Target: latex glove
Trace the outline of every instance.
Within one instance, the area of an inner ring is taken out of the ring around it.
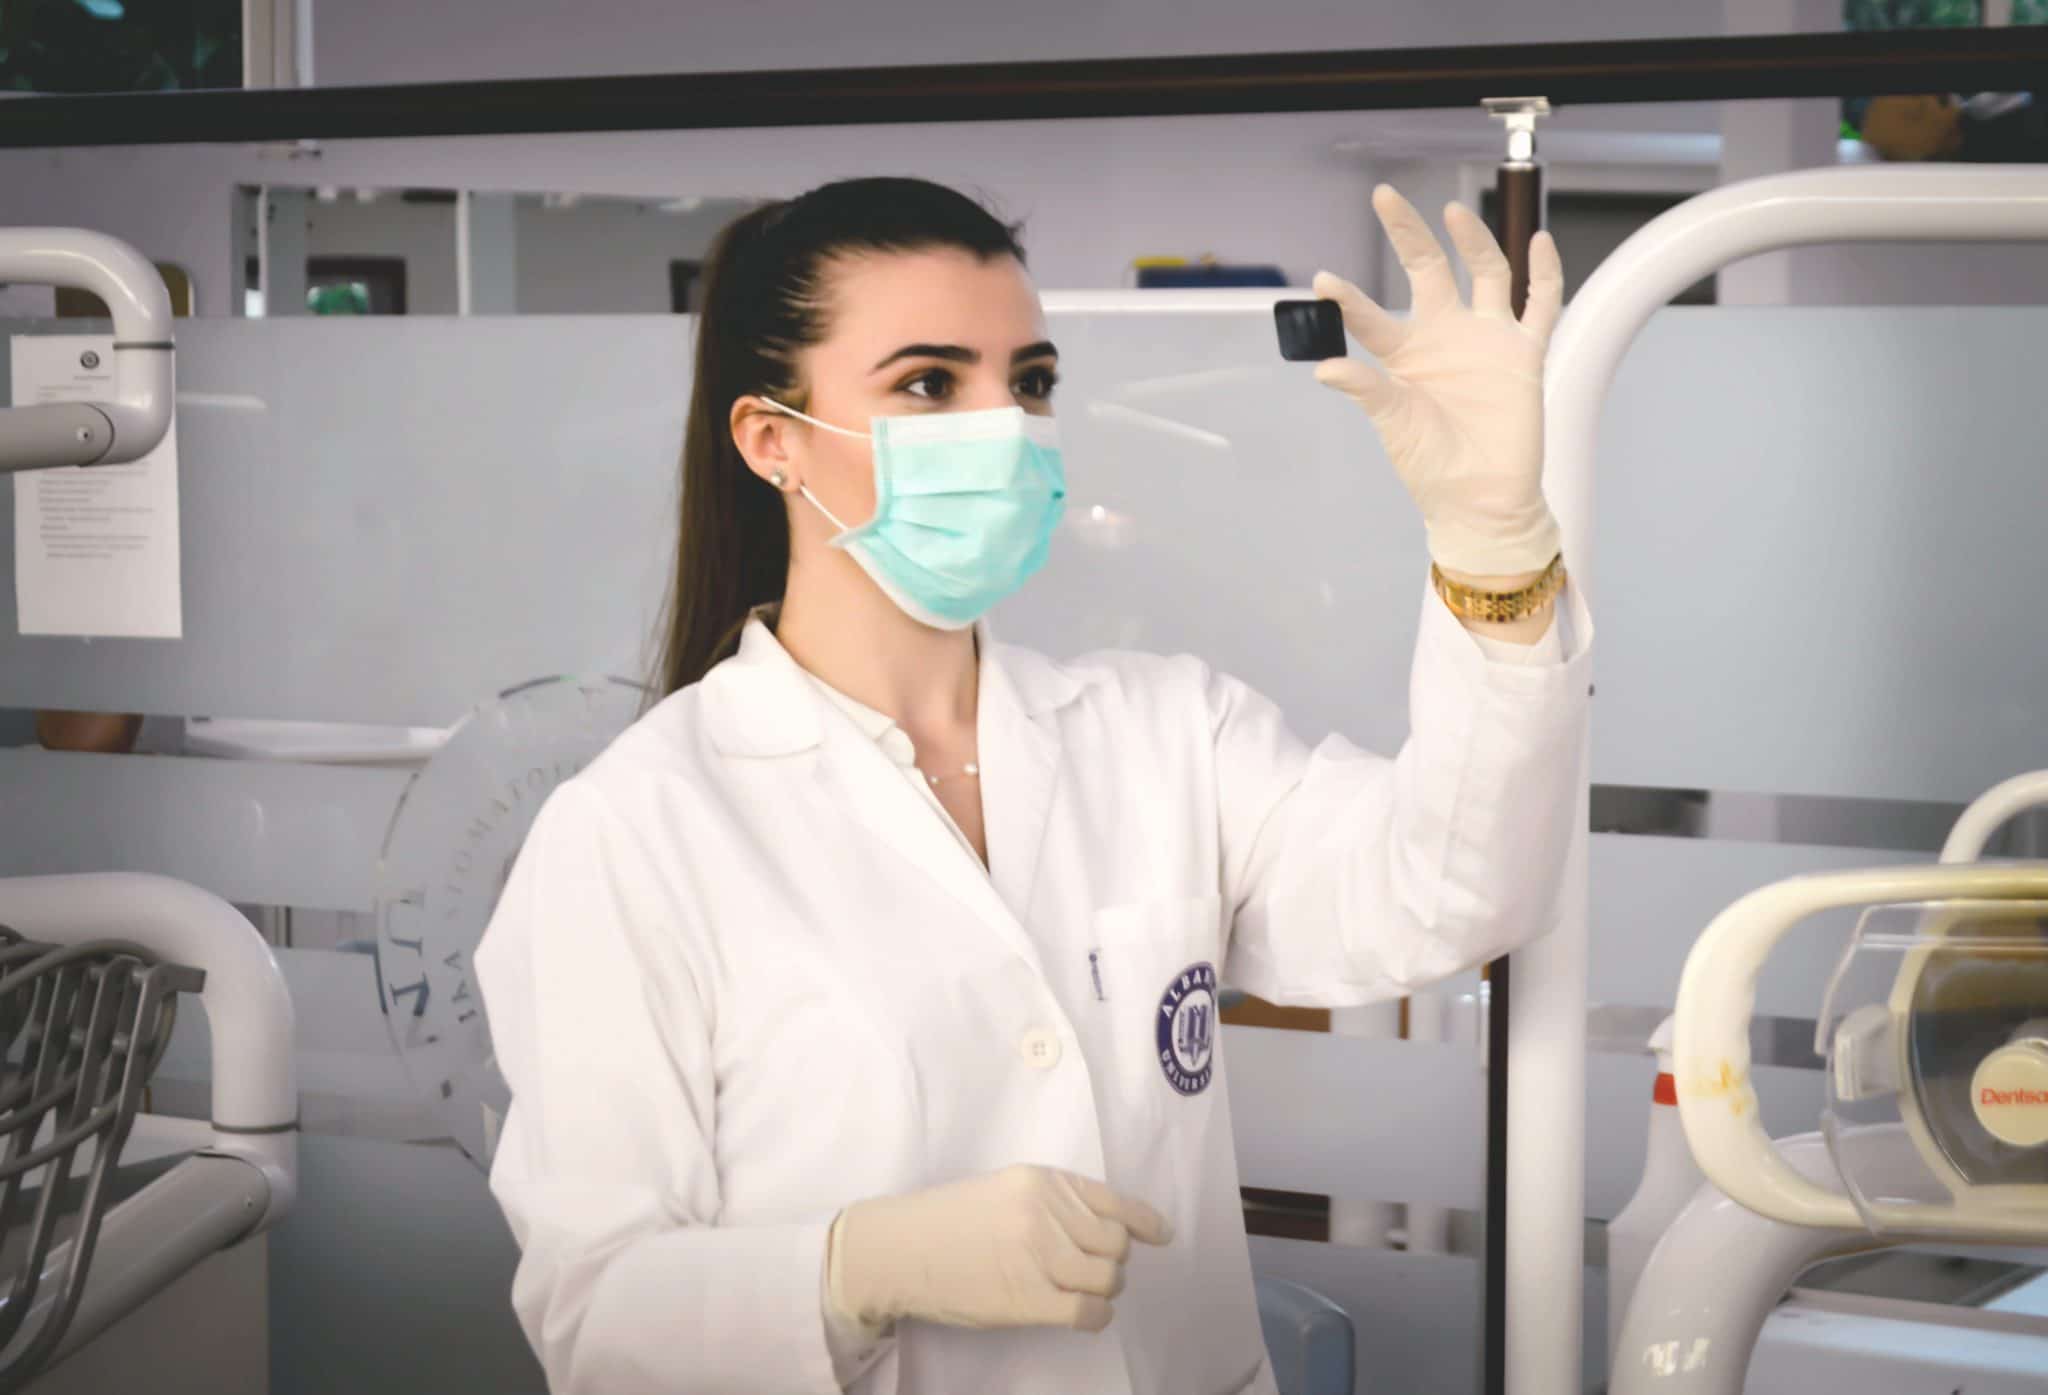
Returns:
[[[1121,1290],[1130,1237],[1156,1246],[1171,1238],[1168,1223],[1149,1205],[1114,1193],[1102,1183],[1053,1168],[1018,1166],[902,1196],[869,1199],[846,1208],[835,1222],[827,1270],[827,1298],[841,1313],[873,1329],[903,1317],[967,1327],[1053,1326],[1100,1332],[1113,1316],[1110,1302]]]
[[[1545,568],[1560,549],[1560,534],[1542,493],[1544,356],[1562,304],[1562,270],[1554,239],[1539,231],[1531,246],[1529,295],[1519,323],[1510,312],[1510,265],[1482,219],[1459,203],[1448,205],[1444,221],[1472,278],[1473,304],[1465,306],[1444,251],[1411,203],[1384,183],[1374,190],[1373,204],[1410,282],[1413,308],[1406,322],[1394,318],[1356,287],[1325,271],[1313,280],[1316,295],[1338,303],[1348,330],[1378,361],[1378,367],[1350,357],[1319,362],[1315,377],[1358,401],[1377,427],[1387,453],[1423,514],[1431,557],[1446,570],[1485,576],[1527,573]]]

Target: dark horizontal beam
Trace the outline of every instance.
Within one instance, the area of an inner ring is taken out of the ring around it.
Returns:
[[[36,147],[991,121],[1472,107],[1486,97],[1542,95],[1556,106],[1939,92],[2028,91],[2048,83],[2048,28],[2022,27],[1387,50],[574,78],[367,87],[30,97],[0,101],[0,147]]]

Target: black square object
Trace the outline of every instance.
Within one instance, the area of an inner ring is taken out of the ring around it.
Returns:
[[[1273,308],[1281,356],[1286,360],[1305,361],[1344,357],[1346,350],[1345,332],[1341,312],[1336,302],[1326,299],[1277,301]]]

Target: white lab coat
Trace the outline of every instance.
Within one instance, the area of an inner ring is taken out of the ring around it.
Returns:
[[[1562,661],[1523,666],[1491,660],[1433,595],[1427,595],[1411,678],[1411,737],[1391,760],[1333,736],[1311,751],[1264,698],[1194,659],[1111,652],[1064,663],[984,640],[976,735],[990,866],[986,871],[874,740],[819,692],[757,619],[735,656],[652,710],[544,804],[474,959],[500,1065],[514,1093],[490,1179],[522,1251],[511,1300],[557,1395],[789,1395],[838,1390],[819,1299],[828,1222],[845,1204],[1027,1162],[1071,1169],[1151,1202],[1172,1220],[1170,1246],[1133,1246],[1114,1322],[1099,1335],[1044,1328],[978,1331],[905,1321],[851,1388],[865,1395],[1272,1395],[1253,1293],[1219,1034],[1206,1083],[1161,1042],[1158,1023],[1208,964],[1224,983],[1284,1004],[1344,1005],[1391,997],[1509,950],[1554,924],[1586,730],[1591,622],[1571,586]]]

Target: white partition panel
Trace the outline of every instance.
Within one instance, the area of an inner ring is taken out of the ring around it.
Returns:
[[[108,707],[185,715],[443,725],[483,698],[533,677],[562,672],[641,672],[669,558],[691,320],[609,316],[501,320],[195,321],[180,324],[180,443],[187,638],[180,642],[24,638],[13,632],[13,569],[0,573],[0,706]],[[1427,565],[1418,522],[1361,412],[1274,353],[1269,294],[1153,298],[1208,308],[1145,311],[1142,298],[1052,297],[1051,330],[1063,353],[1062,417],[1072,494],[1069,525],[1041,582],[995,617],[1001,633],[1061,652],[1111,645],[1194,650],[1263,675],[1304,725],[1392,745],[1401,735],[1407,658]],[[11,540],[12,496],[0,490],[0,523]]]
[[[1642,1178],[1655,1065],[1651,1058],[1593,1054],[1587,1061],[1586,1128],[1589,1145],[1586,1157],[1586,1215],[1602,1221],[1611,1220],[1634,1194]],[[1821,1071],[1756,1065],[1750,1070],[1765,1128],[1776,1137],[1816,1130],[1824,1100],[1824,1083]]]
[[[2048,504],[2048,475],[2028,467],[2034,445],[2027,349],[2048,325],[2042,309],[1679,309],[1657,315],[1620,373],[1602,435],[1601,552],[1620,584],[1596,598],[1603,653],[1595,779],[1615,783],[1959,800],[2023,764],[2048,764],[2048,653],[2024,643],[2034,524]],[[0,705],[439,725],[508,685],[562,671],[640,671],[667,564],[691,322],[681,317],[563,317],[518,320],[189,321],[179,327],[186,640],[76,642],[14,634],[12,567],[0,568]],[[1413,511],[1358,410],[1273,354],[1267,294],[1193,297],[1218,309],[1146,310],[1136,294],[1052,296],[1050,322],[1065,359],[1061,409],[1075,507],[1046,573],[996,617],[1003,634],[1065,654],[1105,644],[1193,650],[1265,688],[1310,736],[1333,728],[1388,749],[1404,730],[1405,673],[1426,560]],[[0,490],[0,535],[11,552],[12,495]]]
[[[1851,849],[1652,837],[1595,835],[1591,842],[1591,903],[1588,1002],[1669,1009],[1675,1001],[1679,974],[1694,941],[1714,916],[1745,894],[1774,881],[1805,873],[1932,861],[1930,855]],[[1756,988],[1758,1014],[1809,1019],[1818,1016],[1826,984],[1857,921],[1854,911],[1819,916],[1779,948]]]
[[[1241,1171],[1248,1185],[1371,1201],[1395,1200],[1476,1209],[1482,1204],[1485,1144],[1484,1073],[1475,1047],[1236,1026],[1224,1032],[1231,1107]]]
[[[1175,297],[1142,293],[1058,296],[1050,326],[1063,358],[1060,417],[1070,490],[1067,524],[1044,573],[996,614],[999,633],[1062,655],[1105,646],[1193,652],[1251,682],[1277,701],[1308,737],[1335,729],[1390,753],[1405,734],[1408,668],[1428,567],[1421,526],[1370,425],[1354,404],[1313,381],[1310,365],[1277,359],[1268,293]],[[1147,311],[1146,304],[1233,307]]]
[[[0,572],[0,705],[423,726],[446,726],[483,698],[530,679],[568,672],[638,674],[667,567],[692,322],[678,317],[299,319],[179,321],[179,470],[185,639],[175,642],[18,636],[12,566]],[[0,489],[0,530],[12,555],[13,491]]]
[[[0,876],[98,871],[113,868],[162,874],[201,885],[233,903],[369,912],[378,851],[407,776],[394,770],[161,756],[118,756],[29,749],[1,750]]]
[[[1664,309],[1650,321],[1614,379],[1598,434],[1599,702],[1593,745],[1594,780],[1608,783],[1962,802],[2016,772],[2048,765],[2048,644],[2041,643],[2042,520],[2048,516],[2037,352],[2048,318],[2042,309],[1854,308]]]
[[[1416,1255],[1255,1236],[1250,1241],[1254,1268],[1313,1288],[1352,1313],[1355,1325],[1358,1395],[1467,1395],[1478,1388],[1480,1343],[1480,1270],[1473,1258],[1439,1255]]]

